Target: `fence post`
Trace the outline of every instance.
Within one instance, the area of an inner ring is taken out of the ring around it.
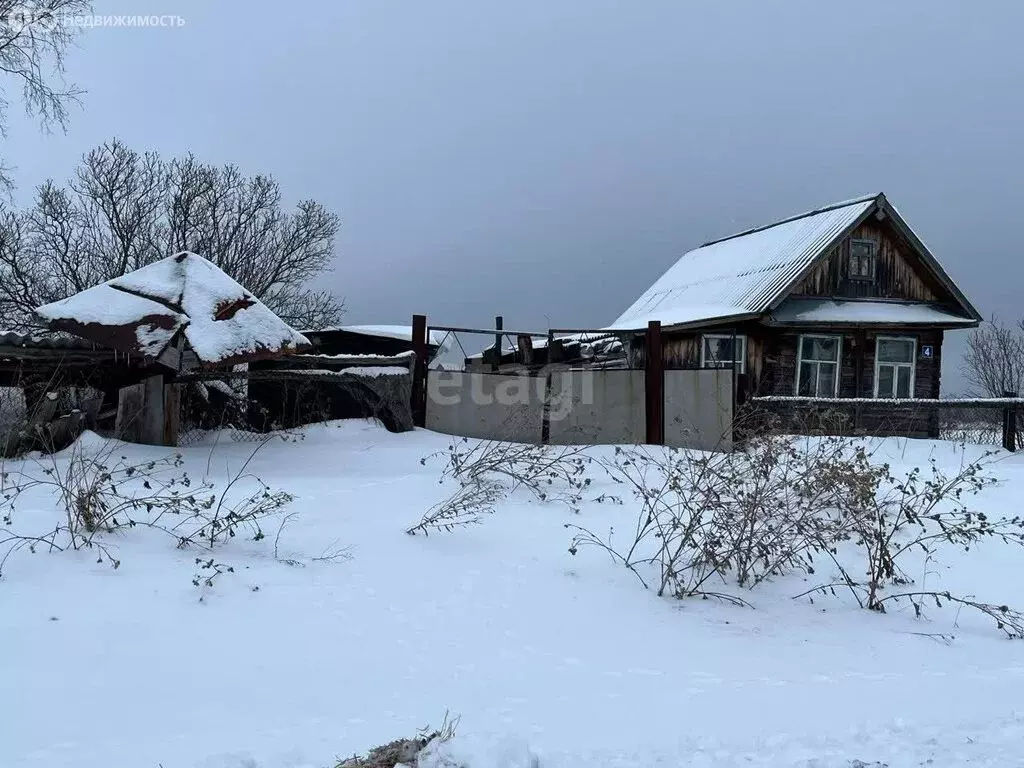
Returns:
[[[664,445],[664,371],[661,332],[661,325],[659,321],[650,321],[646,332],[644,369],[645,378],[646,443],[650,445]]]
[[[1003,446],[1007,451],[1014,452],[1016,448],[1017,437],[1016,416],[1017,407],[1016,404],[1006,404],[1003,410]],[[1016,392],[1004,391],[1003,398],[1015,398],[1018,396]]]
[[[492,369],[495,373],[499,370],[501,362],[503,334],[501,332],[503,328],[503,316],[495,316],[495,328],[497,332],[495,336],[494,356],[492,365]]]
[[[550,438],[550,419],[551,391],[553,383],[552,367],[554,350],[554,333],[549,329],[547,337],[547,344],[545,348],[546,363],[542,372],[544,379],[544,384],[542,408],[542,421],[541,442],[545,445],[549,444]]]
[[[427,339],[427,320],[425,315],[414,314],[412,324],[412,340],[414,354],[411,409],[414,427],[425,427],[427,361],[428,350]]]

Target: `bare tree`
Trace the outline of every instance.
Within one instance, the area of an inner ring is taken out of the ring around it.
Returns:
[[[286,321],[300,328],[318,328],[337,323],[343,309],[340,301],[328,292],[309,287],[330,268],[339,218],[313,200],[300,201],[293,211],[285,211],[278,182],[269,176],[246,176],[234,165],[219,167],[203,164],[192,155],[167,161],[155,153],[139,154],[116,139],[89,152],[66,187],[47,181],[39,187],[32,207],[21,213],[0,211],[0,324],[16,328],[31,326],[33,309],[186,249],[207,257],[257,296]]]
[[[962,374],[969,384],[971,396],[986,397],[1000,397],[1006,392],[1024,393],[1024,320],[1019,321],[1016,326],[1005,326],[998,318],[994,317],[972,332],[961,366]]]
[[[83,91],[63,81],[64,57],[79,30],[66,22],[68,17],[91,13],[91,0],[0,0],[0,109],[0,135],[5,136],[11,101],[6,92],[10,83],[20,86],[22,102],[29,117],[38,118],[45,131],[56,125],[63,128],[68,120],[68,105],[76,101]],[[0,164],[0,185],[10,187],[9,168]]]

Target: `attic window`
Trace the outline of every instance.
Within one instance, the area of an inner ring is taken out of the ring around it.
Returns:
[[[874,281],[876,274],[876,261],[877,245],[874,240],[866,239],[856,239],[851,241],[850,248],[849,275],[850,279],[860,281]]]

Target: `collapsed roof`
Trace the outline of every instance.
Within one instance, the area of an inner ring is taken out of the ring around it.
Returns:
[[[54,330],[60,330],[122,352],[160,359],[180,334],[201,365],[235,364],[293,353],[309,347],[309,340],[289,326],[254,296],[208,260],[191,252],[181,252],[56,302],[39,307],[35,312]]]

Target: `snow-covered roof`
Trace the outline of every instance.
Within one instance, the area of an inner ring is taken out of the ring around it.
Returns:
[[[208,260],[189,252],[182,252],[35,310],[54,330],[62,330],[118,350],[157,357],[166,349],[178,332],[182,331],[189,346],[203,364],[234,363],[295,352],[309,347],[307,339],[286,324],[250,293]]]
[[[703,245],[685,254],[609,327],[623,330],[644,328],[649,320],[658,320],[666,326],[763,313],[801,274],[808,266],[871,209],[878,196],[874,195],[834,205]]]
[[[815,261],[827,255],[838,241],[876,210],[893,223],[920,256],[925,265],[948,290],[965,315],[977,320],[981,317],[882,193],[846,201],[707,243],[685,254],[610,326],[608,330],[641,330],[649,321],[658,320],[664,326],[720,322],[756,317],[778,306]]]
[[[782,324],[827,323],[904,325],[971,326],[978,324],[976,320],[952,313],[942,308],[926,304],[914,304],[895,302],[859,300],[801,299],[792,298],[785,301],[770,314],[771,322]]]
[[[318,332],[340,331],[383,338],[390,338],[412,342],[412,327],[401,325],[348,325],[328,328]],[[447,333],[439,331],[430,331],[428,341],[429,345],[440,346],[444,343]],[[316,331],[309,331],[310,334]]]

